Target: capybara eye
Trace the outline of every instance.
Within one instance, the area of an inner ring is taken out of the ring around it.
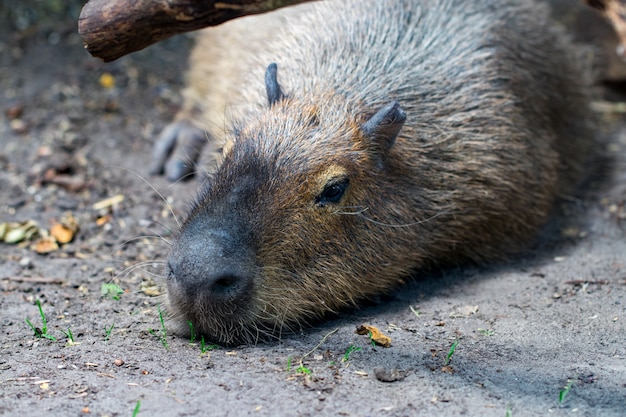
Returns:
[[[327,184],[322,192],[316,199],[316,204],[323,205],[337,203],[340,201],[343,196],[348,185],[348,179],[346,178],[339,181],[332,181]]]

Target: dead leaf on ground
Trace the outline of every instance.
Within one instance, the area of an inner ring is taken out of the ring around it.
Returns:
[[[0,241],[11,244],[16,244],[22,242],[34,241],[30,249],[38,253],[43,254],[55,251],[59,249],[59,244],[65,244],[71,242],[79,229],[79,223],[74,216],[68,212],[56,223],[52,225],[50,231],[40,228],[34,220],[30,220],[20,223],[14,222],[0,223]]]
[[[110,222],[112,218],[113,217],[109,214],[106,214],[106,215],[99,217],[96,220],[96,225],[98,226],[102,226]]]
[[[50,235],[58,242],[62,244],[68,243],[74,238],[74,233],[63,225],[58,222],[51,227],[50,231]]]
[[[163,292],[159,286],[151,279],[147,279],[147,280],[141,282],[140,287],[140,291],[149,296],[155,297],[163,294]]]
[[[31,246],[31,250],[32,250],[40,254],[44,254],[48,253],[53,252],[59,249],[59,245],[54,237],[48,235],[40,238]]]
[[[378,328],[373,326],[367,325],[362,325],[356,328],[355,334],[364,335],[370,335],[370,339],[376,344],[385,347],[391,347],[391,338],[382,333]]]
[[[76,218],[72,214],[68,212],[56,223],[51,227],[50,231],[50,235],[55,238],[57,242],[61,244],[65,244],[71,242],[79,229],[79,224]]]
[[[55,239],[58,243],[62,244],[66,244],[72,241],[74,237],[75,232],[68,228],[64,224],[56,223],[51,227],[50,232],[50,236]]]
[[[115,78],[111,73],[105,72],[100,77],[98,81],[101,87],[105,88],[106,89],[110,89],[114,87],[115,85]]]
[[[6,115],[9,120],[18,119],[23,115],[24,108],[23,105],[18,103],[12,106],[5,110]]]
[[[10,222],[0,223],[0,241],[11,244],[16,244],[23,241],[28,241],[38,237],[41,233],[40,229],[37,223],[33,220],[29,220],[21,223],[15,222]]]
[[[451,366],[447,365],[445,367],[444,365],[441,369],[442,372],[452,374],[454,373],[454,369]]]

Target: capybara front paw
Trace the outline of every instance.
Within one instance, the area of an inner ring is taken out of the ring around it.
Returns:
[[[196,164],[202,152],[203,147],[207,141],[207,133],[186,120],[181,120],[167,125],[160,134],[154,145],[150,173],[154,175],[165,175],[169,181],[174,182],[181,180],[188,180],[194,176],[196,169]]]

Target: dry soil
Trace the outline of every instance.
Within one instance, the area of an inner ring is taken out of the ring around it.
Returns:
[[[184,35],[106,65],[90,57],[83,49],[72,22],[49,29],[0,33],[0,223],[33,221],[46,230],[69,212],[81,226],[73,241],[48,254],[39,254],[27,244],[0,244],[0,414],[14,416],[131,416],[136,409],[139,416],[338,416],[626,416],[626,156],[626,135],[609,121],[622,122],[621,114],[605,115],[605,132],[612,133],[608,151],[614,159],[608,177],[591,185],[593,197],[568,203],[569,210],[581,214],[559,230],[557,242],[540,246],[528,255],[491,268],[459,268],[421,277],[375,302],[273,343],[229,349],[206,346],[164,333],[159,317],[160,306],[164,303],[161,270],[167,251],[167,240],[198,181],[172,185],[147,173],[153,139],[181,105],[179,92],[191,39]],[[367,336],[356,335],[354,329],[365,322],[378,327],[392,338],[391,348],[373,346]],[[40,301],[51,339],[37,337],[25,319],[41,330],[44,324],[35,302]],[[102,294],[103,284],[116,284],[124,291],[117,298]],[[113,196],[119,201],[102,209],[93,205]],[[455,341],[457,348],[445,364]]]

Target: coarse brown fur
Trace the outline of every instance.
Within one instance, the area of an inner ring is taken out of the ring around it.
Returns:
[[[228,74],[212,72],[205,85],[230,81],[219,90],[237,92],[197,102],[204,113],[224,112],[231,127],[222,163],[204,185],[172,248],[167,267],[169,305],[179,332],[187,332],[189,320],[198,332],[221,344],[252,342],[290,329],[393,288],[417,270],[432,265],[500,259],[527,246],[545,222],[558,198],[568,195],[580,179],[592,148],[585,66],[565,35],[547,18],[545,9],[531,1],[492,1],[338,0],[286,10],[285,31],[266,29],[261,48],[246,51],[250,54],[238,61],[235,81]],[[284,94],[268,101],[262,81],[268,63],[278,63],[278,80]],[[195,78],[204,70],[198,61]]]

